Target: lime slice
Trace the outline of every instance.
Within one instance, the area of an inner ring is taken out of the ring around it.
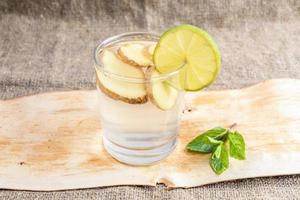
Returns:
[[[197,27],[190,25],[180,25],[167,31],[161,36],[155,49],[153,57],[156,68],[160,73],[167,73],[178,70],[180,67],[179,81],[182,88],[187,91],[197,91],[211,84],[215,80],[220,69],[221,58],[220,57],[220,53],[216,44],[209,34]]]

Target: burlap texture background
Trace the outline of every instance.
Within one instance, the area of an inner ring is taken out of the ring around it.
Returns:
[[[267,1],[259,0],[178,1],[138,0],[134,1],[98,0],[22,0],[0,0],[0,98],[4,99],[50,91],[57,91],[94,88],[94,80],[92,64],[92,52],[97,43],[106,37],[129,31],[154,31],[159,33],[169,27],[183,23],[190,23],[206,29],[216,40],[222,53],[222,71],[217,81],[209,90],[216,89],[238,88],[251,85],[266,79],[275,78],[300,78],[300,0]],[[124,186],[70,191],[52,192],[33,192],[0,190],[0,199],[173,199],[300,199],[300,175],[279,177],[250,179],[215,184],[188,189],[177,189],[169,191],[162,185],[155,187],[146,187]]]

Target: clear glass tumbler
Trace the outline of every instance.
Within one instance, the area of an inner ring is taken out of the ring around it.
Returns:
[[[180,69],[167,74],[160,74],[149,79],[132,77],[123,74],[110,71],[108,66],[105,66],[102,55],[103,51],[108,50],[117,52],[118,47],[122,44],[127,43],[139,43],[148,44],[157,42],[158,36],[154,34],[143,32],[132,32],[110,37],[97,46],[94,53],[94,62],[96,73],[96,81],[99,101],[104,147],[114,158],[124,163],[135,165],[148,165],[156,162],[168,156],[176,146],[177,135],[179,130],[180,116],[182,112],[183,100],[184,92],[176,87],[178,80]],[[177,93],[176,99],[174,105],[170,108],[166,110],[160,108],[151,101],[151,96],[146,89],[144,97],[133,99],[125,98],[124,95],[111,91],[110,87],[117,87],[122,93],[123,89],[134,93],[137,88],[147,88],[147,85],[159,82],[168,83]],[[146,73],[144,68],[143,73]]]

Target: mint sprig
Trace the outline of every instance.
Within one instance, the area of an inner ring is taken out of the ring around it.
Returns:
[[[190,151],[201,153],[211,153],[210,165],[214,172],[219,175],[225,171],[229,166],[229,155],[232,157],[239,160],[245,160],[245,143],[242,135],[236,131],[232,130],[236,124],[234,124],[228,128],[216,127],[202,133],[191,141],[186,147]],[[229,146],[229,154],[228,153],[227,146]],[[228,143],[229,141],[229,145],[225,145]]]

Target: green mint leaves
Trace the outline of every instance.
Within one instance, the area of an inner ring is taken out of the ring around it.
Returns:
[[[212,129],[211,129],[198,136],[189,143],[186,148],[191,151],[199,152],[204,153],[211,153],[219,144],[218,142],[223,140],[225,137],[227,133],[227,129],[221,128],[222,127],[217,127]]]
[[[229,147],[230,156],[236,159],[241,160],[245,160],[245,143],[242,135],[235,131],[233,132],[229,132],[228,136],[229,144],[230,149]]]
[[[228,153],[226,149],[224,144],[220,144],[215,150],[212,154],[210,160],[210,165],[212,169],[213,169],[215,173],[219,175],[220,174],[224,172],[229,166],[229,158]]]
[[[245,160],[245,143],[242,135],[236,131],[232,131],[229,127],[228,129],[217,127],[204,132],[192,140],[186,147],[190,151],[202,153],[212,153],[210,160],[210,165],[214,172],[219,175],[225,171],[229,166],[229,155],[234,158],[240,160]],[[228,155],[227,146],[229,146],[229,153]],[[233,127],[234,125],[230,126]]]

